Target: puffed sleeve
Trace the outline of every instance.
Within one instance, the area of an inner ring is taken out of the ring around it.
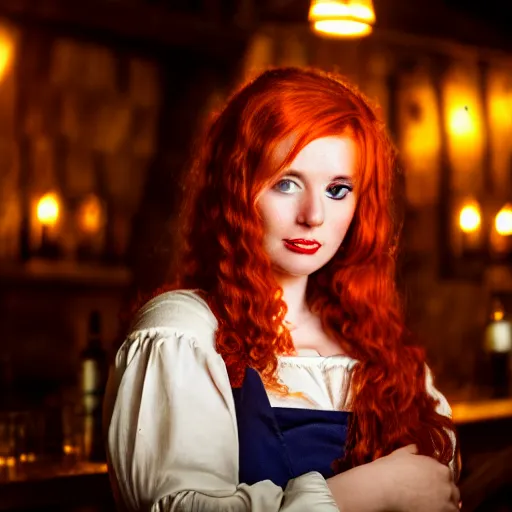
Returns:
[[[432,373],[429,367],[427,365],[426,372],[426,388],[428,393],[437,401],[437,405],[436,409],[437,413],[452,418],[452,410],[445,396],[435,387]],[[455,480],[457,480],[460,473],[460,466],[459,453],[457,453],[457,443],[455,434],[451,429],[448,433],[451,440],[453,448],[453,454],[449,466],[454,476]]]
[[[226,369],[222,359],[213,348],[213,331],[201,316],[193,312],[198,303],[177,294],[151,314],[130,334],[118,353],[109,380],[105,402],[107,449],[109,468],[117,500],[126,511],[181,511],[185,512],[244,511],[270,512],[274,511],[297,512],[317,510],[334,512],[338,509],[323,477],[318,473],[309,473],[291,481],[284,490],[268,480],[250,486],[238,481],[238,434],[233,397]]]

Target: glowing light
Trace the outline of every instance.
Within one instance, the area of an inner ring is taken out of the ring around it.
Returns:
[[[478,230],[481,224],[481,215],[479,207],[477,205],[471,204],[463,207],[460,212],[459,219],[459,223],[460,227],[463,232],[468,233],[474,232]]]
[[[468,107],[464,106],[453,110],[450,116],[450,128],[453,134],[458,136],[462,136],[467,135],[474,133],[475,129],[475,124],[474,120],[471,115]]]
[[[492,316],[494,321],[499,321],[503,320],[504,316],[504,314],[503,310],[497,310],[493,312]]]
[[[48,193],[42,197],[39,201],[37,205],[37,217],[39,221],[42,225],[49,226],[53,226],[57,223],[59,216],[60,209],[59,200],[56,194],[52,193]]]
[[[309,13],[309,19],[312,24],[315,31],[333,37],[348,38],[365,36],[372,32],[372,26],[375,22],[375,14],[372,0],[312,0]]]
[[[375,15],[372,2],[356,1],[324,0],[313,0],[310,10],[310,19],[321,19],[330,18],[345,19],[351,17],[357,19],[364,20],[370,23],[375,22]]]
[[[496,216],[495,221],[495,226],[497,233],[503,236],[508,236],[512,235],[512,205],[506,205],[500,210]]]
[[[81,204],[78,211],[78,221],[81,228],[84,232],[92,234],[97,233],[104,223],[104,212],[102,204],[100,200],[97,196],[91,194]]]
[[[314,29],[318,32],[337,37],[358,37],[368,35],[372,30],[371,26],[367,24],[349,20],[327,20],[323,21],[314,22]]]
[[[5,33],[0,33],[0,80],[4,77],[11,63],[14,51],[14,44],[12,38],[9,34]]]
[[[508,353],[512,347],[512,323],[505,319],[505,311],[502,303],[498,300],[494,300],[492,306],[492,315],[491,313],[492,322],[487,327],[485,331],[485,346],[486,350],[491,352]]]
[[[76,452],[78,450],[72,445],[68,444],[64,444],[63,446],[63,450],[64,454],[69,455],[70,455]]]

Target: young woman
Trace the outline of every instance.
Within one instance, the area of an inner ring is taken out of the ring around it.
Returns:
[[[459,495],[453,480],[455,441],[448,403],[434,387],[421,349],[415,346],[405,325],[394,278],[398,227],[393,208],[395,174],[394,151],[378,118],[361,94],[337,77],[313,70],[285,68],[265,72],[234,95],[209,128],[189,176],[183,213],[184,248],[178,281],[171,291],[157,295],[140,310],[118,355],[109,382],[105,404],[109,466],[118,503],[127,511],[156,511],[383,511],[446,512],[457,510]]]

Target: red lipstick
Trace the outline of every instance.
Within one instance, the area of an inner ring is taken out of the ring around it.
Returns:
[[[315,254],[321,246],[319,242],[315,240],[297,239],[284,239],[284,244],[286,248],[293,252],[310,255]]]

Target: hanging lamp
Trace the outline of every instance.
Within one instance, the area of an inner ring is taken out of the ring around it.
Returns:
[[[372,27],[375,22],[375,13],[372,0],[311,0],[309,15],[309,19],[315,32],[328,37],[345,38],[356,38],[366,36],[372,32]]]

